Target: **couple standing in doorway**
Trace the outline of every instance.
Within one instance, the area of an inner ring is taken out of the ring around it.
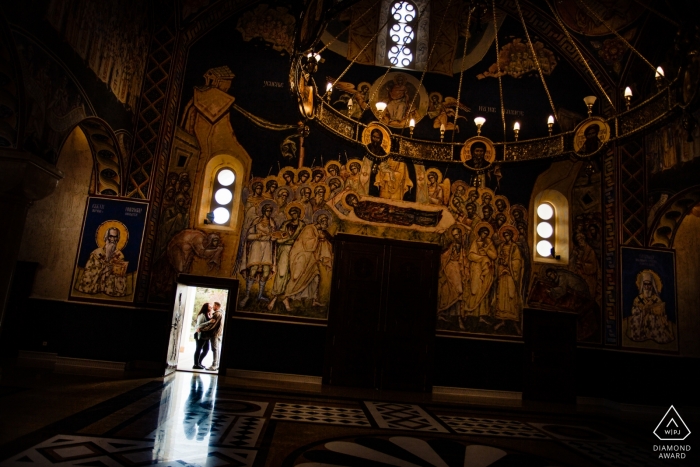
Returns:
[[[196,344],[193,369],[204,369],[208,371],[218,371],[219,365],[221,338],[223,331],[223,314],[220,310],[221,306],[219,302],[214,302],[213,306],[208,303],[204,303],[197,316],[194,335]],[[213,353],[213,361],[211,367],[205,368],[201,363],[209,351],[210,345]]]

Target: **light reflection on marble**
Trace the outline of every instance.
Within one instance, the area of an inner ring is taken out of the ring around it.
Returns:
[[[163,392],[161,399],[158,428],[148,437],[155,440],[152,460],[160,462],[178,459],[190,461],[206,459],[209,451],[209,445],[217,384],[218,376],[199,373],[187,373],[177,372],[172,381]]]

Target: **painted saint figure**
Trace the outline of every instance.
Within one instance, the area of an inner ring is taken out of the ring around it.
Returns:
[[[288,312],[292,311],[290,300],[299,300],[305,298],[311,299],[311,306],[323,306],[327,304],[320,301],[320,297],[325,297],[329,291],[332,265],[332,247],[330,243],[330,235],[325,231],[329,228],[330,215],[326,210],[316,212],[316,219],[314,223],[303,227],[289,254],[290,278],[284,293],[283,304]]]
[[[106,230],[103,239],[104,245],[92,251],[86,264],[79,281],[75,287],[78,291],[89,294],[103,293],[110,296],[121,297],[126,296],[126,271],[128,262],[124,261],[124,255],[118,248],[121,232],[116,226]]]
[[[489,224],[479,223],[475,228],[477,236],[470,246],[468,257],[470,264],[470,273],[469,286],[466,292],[465,308],[470,316],[478,316],[481,323],[490,324],[485,318],[490,315],[490,309],[487,297],[488,297],[494,279],[495,271],[495,264],[498,254],[491,239],[492,233],[492,228]]]
[[[346,203],[353,208],[355,215],[359,218],[371,222],[385,223],[405,226],[416,225],[420,226],[433,227],[438,225],[442,217],[442,211],[426,211],[383,203],[368,201],[360,201],[356,194],[351,193],[345,196]]]
[[[441,264],[438,282],[438,319],[449,321],[449,317],[456,316],[459,321],[460,329],[464,329],[462,301],[464,297],[464,285],[468,282],[469,274],[466,240],[462,227],[455,225],[450,231],[452,241],[441,256]]]
[[[265,201],[260,206],[260,216],[254,219],[245,236],[244,254],[238,267],[238,271],[246,278],[246,288],[244,297],[240,300],[239,307],[245,307],[248,302],[253,282],[257,279],[259,283],[257,300],[262,301],[269,301],[264,295],[265,286],[275,264],[274,247],[272,236],[276,229],[276,224],[271,217],[274,209],[274,201]]]
[[[667,316],[665,304],[659,295],[662,286],[659,276],[653,271],[648,269],[640,272],[637,277],[637,286],[640,294],[633,299],[631,315],[628,319],[627,330],[627,337],[638,342],[652,340],[660,344],[665,344],[671,342],[675,339],[670,321]]]
[[[510,321],[514,323],[517,334],[521,334],[520,325],[522,308],[521,303],[523,269],[523,259],[519,248],[515,241],[519,235],[516,228],[512,226],[505,226],[498,232],[502,242],[498,249],[498,257],[496,265],[496,290],[494,302],[495,317],[501,321],[494,327],[494,331],[504,326],[506,321]]]
[[[271,293],[272,299],[267,308],[272,311],[278,297],[284,294],[285,290],[290,278],[290,253],[293,246],[306,224],[300,218],[302,211],[302,207],[298,203],[294,203],[289,206],[288,213],[289,219],[283,222],[279,231],[275,235],[275,240],[277,244],[276,263],[276,267],[273,285]]]
[[[391,159],[379,163],[379,170],[375,179],[374,185],[378,187],[380,192],[379,196],[385,199],[402,200],[405,194],[414,184],[409,175],[406,163]]]

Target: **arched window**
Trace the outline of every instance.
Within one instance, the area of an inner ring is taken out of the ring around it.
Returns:
[[[380,29],[377,41],[375,60],[375,64],[379,66],[388,66],[418,70],[423,70],[427,65],[427,59],[429,47],[430,0],[382,0],[378,21]]]
[[[415,50],[418,8],[413,2],[403,0],[394,2],[391,8],[391,18],[389,22],[389,28],[388,32],[389,36],[387,57],[392,65],[396,67],[409,68],[415,63]]]
[[[213,215],[213,223],[222,226],[230,226],[231,222],[231,214],[233,203],[233,192],[236,179],[235,173],[229,167],[225,167],[218,170],[214,178],[214,182],[212,190],[213,195],[211,198],[210,211]]]
[[[569,211],[568,202],[565,196],[556,190],[544,190],[536,196],[534,204],[533,222],[534,226],[533,245],[535,262],[558,263],[569,263],[569,230],[568,225]]]
[[[224,230],[235,230],[238,226],[242,214],[241,203],[242,190],[245,171],[244,167],[238,159],[230,155],[222,154],[211,158],[204,169],[200,198],[197,213],[197,227],[202,228]]]

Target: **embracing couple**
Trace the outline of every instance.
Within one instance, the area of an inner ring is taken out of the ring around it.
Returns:
[[[219,354],[223,329],[223,315],[220,309],[221,307],[220,302],[214,302],[213,306],[208,303],[204,303],[197,316],[194,336],[196,344],[193,369],[205,369],[209,371],[218,371],[219,363]],[[213,364],[208,368],[204,368],[202,361],[208,352],[211,345],[213,353]]]

